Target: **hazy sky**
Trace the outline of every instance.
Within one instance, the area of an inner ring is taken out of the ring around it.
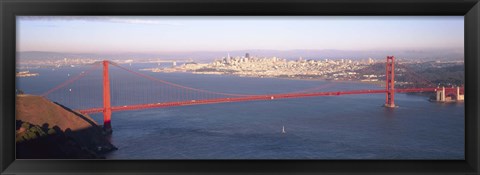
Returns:
[[[17,51],[41,51],[91,53],[113,53],[144,52],[151,53],[187,51],[225,51],[251,49],[272,49],[277,50],[310,49],[367,50],[386,49],[413,49],[436,48],[464,48],[464,16],[398,17],[326,17],[209,17],[100,17],[96,16],[86,17],[17,17]]]

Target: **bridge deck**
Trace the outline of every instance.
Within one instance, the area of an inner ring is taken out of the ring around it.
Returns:
[[[237,102],[248,101],[271,100],[293,98],[303,98],[308,97],[329,96],[349,95],[360,94],[373,94],[386,93],[386,90],[382,89],[383,90],[356,90],[346,91],[326,92],[304,93],[296,93],[274,94],[259,95],[240,97],[225,98],[221,98],[201,100],[195,100],[172,102],[157,103],[145,104],[140,104],[124,106],[115,106],[111,107],[111,111],[124,111],[145,109],[156,108],[161,108],[178,106],[195,105],[221,103]],[[395,89],[395,93],[421,92],[433,92],[442,89],[438,88],[412,88],[410,89]],[[105,109],[102,107],[100,108],[94,108],[78,110],[80,112],[86,114],[101,113]],[[456,90],[456,88],[445,88],[446,91],[451,91]]]

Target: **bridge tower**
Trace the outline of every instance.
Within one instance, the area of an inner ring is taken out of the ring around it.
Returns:
[[[395,107],[394,98],[394,85],[395,87],[394,80],[394,63],[395,57],[393,56],[387,56],[386,63],[386,100],[385,107],[387,107],[391,108]]]
[[[111,123],[111,112],[112,114],[111,108],[110,87],[109,74],[109,70],[108,68],[109,62],[108,60],[104,60],[103,63],[103,104],[104,104],[103,108],[104,124],[103,126],[105,131],[109,133],[112,132]]]

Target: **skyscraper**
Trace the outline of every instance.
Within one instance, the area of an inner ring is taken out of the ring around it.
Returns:
[[[374,63],[374,60],[372,58],[368,58],[368,64],[370,64]]]

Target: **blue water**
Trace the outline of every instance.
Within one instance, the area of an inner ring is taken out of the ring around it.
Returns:
[[[464,103],[445,104],[430,102],[424,96],[396,94],[395,102],[400,107],[393,109],[381,107],[385,100],[385,94],[367,94],[362,95],[334,96],[215,104],[188,106],[132,111],[117,112],[112,115],[113,136],[110,141],[120,149],[106,155],[108,159],[464,159]],[[192,87],[220,92],[257,94],[290,92],[332,83],[328,81],[293,80],[270,78],[254,78],[217,75],[198,75],[186,73],[162,73],[142,72],[161,79]],[[16,85],[27,93],[40,94],[67,79],[67,74],[79,74],[85,67],[74,68],[44,69],[35,69],[30,71],[41,73],[38,77],[19,78]],[[356,89],[381,89],[375,85],[349,82],[345,82],[321,89],[325,91]],[[130,79],[119,71],[111,69],[112,79],[117,75],[125,79]],[[87,97],[85,103],[92,104],[102,103],[94,97]],[[82,83],[82,87],[101,88],[101,84]],[[130,67],[135,70],[153,65],[141,64]],[[102,123],[102,114],[92,115],[97,122]],[[114,91],[128,91],[117,86]],[[285,126],[286,134],[281,134],[282,126]]]

